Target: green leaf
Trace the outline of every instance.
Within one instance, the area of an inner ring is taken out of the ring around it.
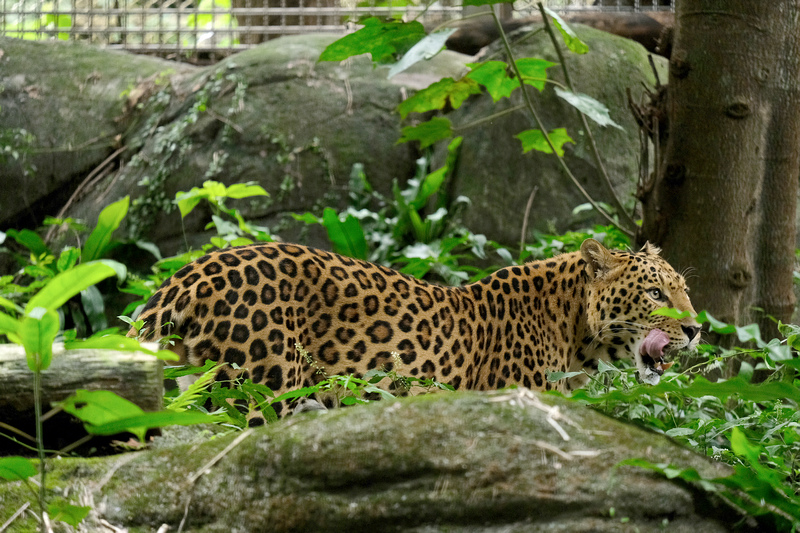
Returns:
[[[547,153],[552,153],[550,146],[547,142],[541,130],[536,129],[526,130],[514,136],[522,142],[523,153],[527,153],[531,150],[535,150]],[[567,133],[566,128],[558,128],[551,131],[548,135],[559,156],[564,156],[563,145],[568,142],[574,143]]]
[[[34,464],[28,459],[16,456],[0,457],[0,478],[12,481],[23,480],[34,476],[38,473]]]
[[[299,214],[293,213],[292,216],[295,220],[302,222],[306,224],[322,224],[322,219],[310,212],[305,212],[307,213]]]
[[[602,360],[598,360],[598,366],[597,373],[601,374],[607,372],[620,372],[620,370]]]
[[[99,216],[97,225],[88,238],[83,248],[81,259],[83,263],[99,259],[103,255],[106,248],[110,242],[113,232],[118,228],[128,211],[131,199],[127,196],[122,199],[105,207],[101,212]]]
[[[684,436],[695,435],[696,430],[692,428],[679,427],[675,428],[672,428],[664,432],[666,435],[672,437],[680,436]]]
[[[418,62],[431,59],[444,49],[445,43],[450,36],[459,29],[455,28],[437,32],[426,36],[418,42],[403,56],[401,60],[391,67],[388,74],[388,79],[409,68]]]
[[[464,77],[470,79],[484,86],[495,102],[502,98],[510,96],[513,91],[520,86],[519,81],[509,75],[509,68],[508,64],[502,61],[489,61],[482,63],[473,63],[466,65],[473,70]]]
[[[59,330],[59,318],[56,311],[40,307],[36,307],[26,312],[26,316],[22,318],[20,325],[15,334],[25,350],[27,363],[30,369],[35,372],[47,369],[50,365],[52,358],[52,344]]]
[[[554,382],[558,381],[562,379],[566,379],[577,376],[584,373],[579,371],[575,372],[569,372],[553,371],[547,373],[547,380],[550,382]]]
[[[0,312],[0,334],[5,335],[13,335],[17,332],[20,327],[21,321],[7,314]]]
[[[444,78],[417,92],[411,97],[403,101],[397,108],[401,118],[405,119],[410,112],[422,113],[433,110],[442,109],[448,104],[455,109],[459,108],[462,103],[470,96],[474,94],[480,94],[481,90],[477,82],[465,77],[457,81],[449,78]]]
[[[523,82],[536,88],[540,91],[544,89],[547,78],[547,69],[555,65],[555,63],[539,58],[519,58],[516,62],[518,68],[523,78]]]
[[[445,166],[425,176],[418,189],[416,197],[410,204],[416,210],[422,209],[432,195],[437,193],[446,179],[448,168]]]
[[[172,351],[164,350],[153,351],[142,346],[137,339],[124,336],[124,335],[113,334],[100,337],[92,337],[88,339],[65,342],[65,350],[91,349],[110,350],[128,352],[138,352],[152,355],[161,360],[170,361],[177,361],[181,358]]]
[[[628,391],[616,390],[594,397],[590,396],[585,389],[580,389],[573,392],[572,397],[591,404],[615,401],[626,403],[640,397],[659,396],[670,393],[676,393],[688,398],[700,398],[704,396],[712,396],[725,402],[731,396],[737,395],[752,402],[758,402],[777,401],[787,399],[800,403],[800,389],[784,382],[768,382],[757,384],[751,384],[740,377],[736,377],[723,382],[710,382],[701,376],[697,376],[689,386],[681,386],[678,382],[663,380],[657,385],[645,387],[637,387]]]
[[[51,253],[41,237],[33,231],[28,229],[24,229],[19,231],[14,229],[8,229],[6,234],[16,240],[17,243],[29,249],[32,254],[37,257]]]
[[[393,60],[397,54],[401,54],[408,50],[416,43],[425,37],[426,33],[422,24],[416,21],[406,23],[393,21],[384,23],[377,18],[373,17],[364,21],[364,27],[355,32],[341,38],[327,46],[320,56],[319,61],[340,61],[356,55],[368,53],[372,56],[373,62],[382,63]]]
[[[71,396],[64,400],[61,405],[64,410],[84,422],[87,431],[93,434],[92,428],[110,423],[144,414],[143,410],[132,402],[119,396],[113,392],[101,390],[97,391],[90,391],[79,389]],[[145,428],[141,427],[125,428],[138,436],[141,442],[144,438]]]
[[[449,119],[441,117],[434,117],[428,121],[420,124],[414,127],[404,127],[402,130],[402,135],[397,144],[416,140],[420,142],[420,148],[423,149],[431,145],[440,140],[453,136],[452,125]]]
[[[48,506],[48,513],[51,519],[51,520],[64,522],[76,528],[88,515],[92,508],[88,506],[77,506],[66,503],[53,503]]]
[[[269,196],[269,195],[264,188],[254,182],[243,183],[230,185],[227,189],[225,195],[230,198],[235,199],[239,199],[257,196]]]
[[[109,435],[125,432],[133,433],[140,441],[144,440],[146,430],[150,428],[161,427],[169,425],[191,425],[201,423],[212,423],[218,420],[213,416],[194,411],[186,412],[176,412],[168,410],[146,413],[135,404],[109,391],[97,391],[77,390],[75,394],[69,397],[61,404],[65,411],[80,419],[89,433],[99,435]]]
[[[546,7],[544,9],[546,13],[552,17],[557,28],[561,34],[568,49],[577,54],[584,54],[588,52],[589,48],[575,33],[558,14]]]
[[[218,417],[197,411],[188,411],[178,412],[170,410],[144,413],[126,418],[121,418],[101,424],[88,426],[86,428],[89,433],[97,435],[112,435],[117,433],[128,432],[132,433],[143,442],[145,433],[147,429],[177,425],[187,426],[191,425],[216,423],[220,421]]]
[[[593,98],[587,95],[573,92],[556,87],[555,91],[558,96],[595,122],[601,126],[612,126],[624,131],[624,129],[610,118],[609,111],[607,107]]]
[[[81,255],[81,251],[77,248],[73,247],[69,247],[62,251],[60,254],[56,264],[58,272],[63,272],[70,269],[76,265]]]
[[[84,263],[57,275],[46,284],[27,304],[26,310],[42,307],[51,310],[59,309],[66,301],[86,288],[116,274],[115,270],[110,265],[101,262]]]
[[[719,490],[712,480],[704,478],[693,468],[682,468],[663,463],[657,464],[651,462],[645,459],[637,458],[632,458],[619,462],[617,466],[629,465],[647,469],[654,471],[663,475],[668,479],[678,478],[691,483],[697,483],[705,490],[711,492],[715,492]]]
[[[323,224],[328,233],[328,236],[336,252],[351,257],[359,259],[366,260],[368,249],[364,232],[358,219],[352,215],[348,215],[344,222],[340,221],[339,217],[335,210],[331,208],[325,208],[323,215]]]

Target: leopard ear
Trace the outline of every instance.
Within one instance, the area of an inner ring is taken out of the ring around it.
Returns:
[[[586,262],[586,272],[593,278],[601,277],[613,268],[619,263],[619,259],[615,256],[597,240],[591,239],[586,239],[581,246],[582,259]]]
[[[644,252],[650,255],[659,255],[661,252],[661,248],[658,247],[652,244],[648,241],[646,241],[645,245],[642,247],[640,251]]]

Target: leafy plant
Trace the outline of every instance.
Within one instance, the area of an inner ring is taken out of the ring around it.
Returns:
[[[517,133],[523,152],[534,150],[555,154],[564,173],[569,177],[595,210],[623,232],[631,236],[636,225],[616,196],[588,125],[587,118],[602,126],[620,127],[610,117],[606,107],[591,97],[577,92],[572,83],[556,35],[551,26],[551,19],[567,48],[577,54],[587,53],[588,48],[559,16],[539,3],[539,9],[560,61],[566,84],[561,84],[550,79],[546,70],[556,64],[539,58],[515,58],[512,48],[493,9],[489,10],[499,33],[507,61],[492,60],[467,65],[470,71],[459,79],[444,78],[421,90],[401,103],[397,109],[404,119],[411,113],[441,111],[447,107],[457,109],[469,96],[486,91],[495,102],[511,96],[516,89],[522,89],[523,108],[527,110],[537,127]],[[339,61],[355,55],[370,53],[375,64],[398,62],[390,71],[391,76],[424,59],[428,59],[443,49],[447,36],[435,31],[431,36],[426,34],[421,24],[415,21],[404,23],[393,20],[385,22],[373,17],[362,21],[362,28],[332,43],[321,54],[319,61]],[[542,92],[547,82],[557,85],[556,95],[578,111],[599,168],[621,218],[617,220],[589,195],[564,162],[564,144],[573,141],[564,128],[546,129],[525,87],[529,85]],[[450,138],[471,125],[454,126],[449,118],[437,114],[415,125],[404,127],[400,142],[418,141],[423,149],[441,140]],[[503,2],[488,0],[464,0],[463,5],[489,5]],[[487,120],[521,108],[517,106],[481,120]]]
[[[623,363],[621,369],[601,362],[597,374],[591,376],[588,387],[573,392],[572,399],[593,406],[617,418],[628,420],[665,434],[706,455],[730,464],[735,472],[727,477],[704,479],[695,470],[683,470],[673,465],[653,464],[644,459],[633,459],[622,463],[651,469],[670,478],[677,477],[716,493],[752,516],[759,516],[777,530],[787,530],[800,527],[800,421],[798,413],[800,398],[799,360],[797,356],[799,327],[779,325],[786,338],[763,341],[757,325],[737,326],[722,323],[702,311],[696,319],[717,333],[736,335],[740,342],[750,344],[748,348],[723,349],[706,345],[699,347],[706,360],[685,368],[685,357],[666,372],[658,386],[647,386],[637,383],[635,369]],[[751,383],[754,367],[743,361],[738,375],[731,379],[712,382],[697,374],[726,365],[739,358],[744,353],[759,361],[757,367],[770,371],[769,377],[761,383]],[[679,318],[685,315],[673,310],[661,309],[655,313]],[[572,373],[550,373],[549,379],[566,379]]]

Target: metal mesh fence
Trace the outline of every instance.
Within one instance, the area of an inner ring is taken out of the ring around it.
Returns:
[[[438,0],[429,6],[414,0],[106,0],[0,0],[0,35],[31,40],[82,40],[110,47],[176,57],[196,57],[198,53],[209,52],[224,54],[253,46],[270,38],[281,35],[316,32],[343,33],[353,28],[355,22],[365,15],[388,16],[409,20],[416,18],[424,23],[437,23],[458,17],[463,13],[459,0]],[[611,10],[670,10],[672,0],[549,0],[544,4],[561,11],[594,9]],[[519,0],[513,6],[513,16],[525,16],[536,11],[536,0]]]

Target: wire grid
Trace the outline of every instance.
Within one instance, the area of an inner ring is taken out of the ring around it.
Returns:
[[[355,22],[365,15],[390,17],[436,23],[459,17],[463,11],[459,0],[439,0],[429,6],[404,0],[104,0],[0,0],[0,35],[31,40],[83,40],[113,48],[164,55],[195,57],[202,52],[228,53],[251,47],[268,39],[281,35],[316,32],[343,33],[353,29]],[[561,11],[592,9],[615,10],[671,10],[671,0],[601,0],[599,9],[593,0],[551,0],[544,3]],[[519,0],[514,6],[515,16],[524,16],[536,11],[536,0]]]

